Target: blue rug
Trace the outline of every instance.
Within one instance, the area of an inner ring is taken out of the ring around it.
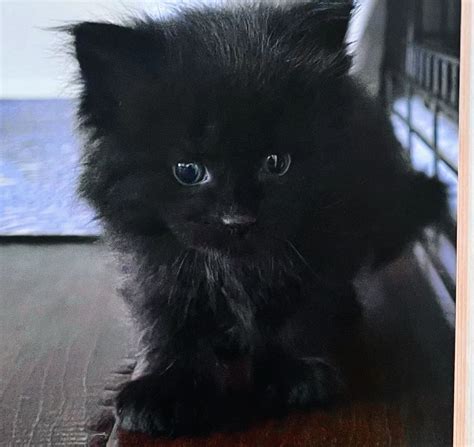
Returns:
[[[87,206],[77,198],[75,191],[79,172],[80,146],[74,131],[74,106],[71,100],[0,100],[0,235],[96,235],[100,233],[100,227],[93,219],[93,214]]]

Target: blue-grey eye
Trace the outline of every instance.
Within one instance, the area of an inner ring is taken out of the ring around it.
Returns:
[[[272,154],[267,156],[264,161],[263,166],[264,171],[269,174],[282,176],[287,172],[290,166],[291,162],[291,157],[289,153],[285,154]]]
[[[205,182],[208,177],[207,171],[204,165],[196,162],[179,162],[173,167],[173,171],[174,175],[178,182],[184,185],[194,185]]]

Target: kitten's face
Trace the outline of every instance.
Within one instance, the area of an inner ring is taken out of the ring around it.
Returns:
[[[175,93],[168,98],[162,90],[156,97],[142,98],[137,102],[145,108],[132,112],[141,116],[136,128],[127,128],[117,140],[122,144],[129,141],[130,147],[121,149],[129,162],[132,158],[136,167],[119,180],[126,185],[116,199],[130,204],[123,210],[140,225],[149,221],[148,232],[164,227],[186,246],[203,250],[218,250],[237,255],[269,252],[293,239],[304,212],[310,205],[311,192],[318,174],[322,148],[318,148],[317,131],[313,122],[316,111],[308,108],[305,101],[281,99],[269,99],[255,91],[253,95],[223,94],[207,90],[194,81],[192,92],[180,91],[178,85],[174,86]],[[186,105],[176,104],[175,97],[180,97]],[[229,92],[230,86],[219,91]],[[134,209],[139,212],[133,217]]]

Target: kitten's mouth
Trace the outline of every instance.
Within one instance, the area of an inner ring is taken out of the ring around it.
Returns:
[[[252,254],[262,249],[265,245],[265,237],[261,228],[256,225],[248,227],[220,225],[204,222],[192,222],[187,224],[183,232],[177,235],[187,245],[195,249],[204,251],[215,250],[225,252],[229,254],[238,255]]]

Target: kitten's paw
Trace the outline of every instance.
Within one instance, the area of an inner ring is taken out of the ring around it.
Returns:
[[[318,407],[323,407],[333,403],[342,392],[344,387],[341,377],[337,370],[327,362],[319,358],[305,358],[294,363],[287,370],[283,369],[274,381],[268,385],[265,391],[266,405],[277,412],[284,412],[292,408],[305,410]]]
[[[119,427],[123,430],[133,432],[140,432],[156,436],[161,436],[175,437],[183,435],[207,434],[213,428],[215,401],[212,390],[207,386],[200,387],[199,383],[192,381],[179,384],[175,381],[168,383],[159,376],[147,376],[130,382],[122,389],[116,400],[116,411]]]
[[[339,373],[334,367],[322,359],[316,358],[307,358],[302,361],[301,374],[294,378],[288,389],[287,402],[289,406],[303,409],[310,408],[317,406],[325,406],[333,402],[341,393],[343,389],[343,383]]]

